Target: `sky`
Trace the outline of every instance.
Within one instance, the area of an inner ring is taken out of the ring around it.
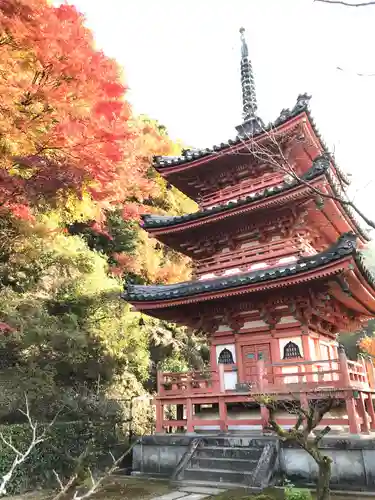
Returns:
[[[359,206],[375,219],[375,203],[372,199],[375,188],[374,121],[375,113],[375,7],[355,8],[320,3],[308,0],[70,0],[86,17],[86,24],[93,30],[97,46],[123,66],[130,99],[136,113],[145,113],[166,126],[171,136],[192,147],[209,147],[235,136],[235,126],[242,122],[240,74],[240,46],[239,27],[244,27],[255,76],[259,114],[266,123],[275,119],[283,107],[293,107],[298,94],[307,92],[312,95],[310,106],[320,132],[342,168],[353,175],[352,193]],[[357,76],[361,73],[374,76]]]

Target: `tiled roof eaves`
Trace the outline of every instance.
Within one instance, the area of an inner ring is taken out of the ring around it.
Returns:
[[[125,287],[125,293],[121,296],[126,300],[132,302],[145,302],[177,299],[192,296],[199,294],[219,291],[229,289],[235,287],[241,287],[254,284],[263,283],[282,278],[291,277],[297,274],[306,272],[324,267],[347,256],[354,255],[369,283],[375,288],[375,280],[370,271],[365,268],[362,260],[356,252],[356,243],[357,237],[352,233],[344,233],[335,244],[327,250],[316,255],[299,259],[296,263],[291,264],[288,266],[280,266],[273,268],[248,272],[232,276],[224,276],[210,280],[185,282],[171,285],[148,286],[127,284]]]
[[[207,209],[179,216],[160,216],[147,214],[142,216],[143,222],[142,227],[145,229],[154,229],[182,224],[182,223],[191,222],[217,214],[221,214],[236,208],[250,205],[256,202],[279,195],[299,187],[305,188],[305,185],[301,184],[297,179],[290,182],[285,182],[277,186],[267,188],[243,199],[223,205],[217,206],[211,209]],[[330,164],[329,160],[326,156],[322,156],[315,159],[311,168],[306,172],[302,178],[306,181],[312,181],[328,172]]]
[[[154,158],[153,165],[156,170],[161,171],[166,168],[177,166],[194,162],[197,160],[219,153],[223,152],[227,149],[237,146],[241,146],[248,138],[246,137],[238,136],[234,139],[230,139],[226,142],[219,145],[215,145],[210,148],[191,150],[184,150],[182,156],[155,156]],[[305,105],[289,111],[289,115],[282,118],[279,117],[274,123],[270,123],[259,132],[253,135],[251,139],[258,138],[274,129],[282,126],[292,119],[308,111],[307,105]]]
[[[225,143],[208,148],[193,150],[184,150],[182,155],[174,157],[164,156],[155,156],[153,164],[156,169],[161,171],[165,168],[191,163],[197,160],[225,150],[234,146],[241,145],[247,138],[238,135],[235,140],[229,140]],[[283,126],[289,121],[304,113],[306,113],[312,128],[321,145],[324,153],[331,154],[321,134],[311,113],[309,106],[310,96],[306,94],[300,94],[297,99],[295,106],[291,110],[287,108],[283,109],[278,117],[274,122],[269,124],[256,134],[253,135],[252,138],[257,138],[273,129]],[[346,186],[350,183],[349,179],[336,163],[333,157],[330,158],[340,179]]]

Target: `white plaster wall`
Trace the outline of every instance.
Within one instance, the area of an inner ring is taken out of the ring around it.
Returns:
[[[236,371],[233,371],[229,372],[224,372],[224,386],[225,390],[234,390],[236,386],[238,378],[237,377],[237,373]]]
[[[242,329],[247,328],[251,328],[267,326],[267,324],[262,320],[256,320],[252,321],[246,321],[242,327],[240,328]]]
[[[310,353],[311,355],[311,360],[316,360],[316,357],[315,344],[313,339],[309,337],[308,340]]]
[[[297,321],[295,317],[293,316],[283,316],[279,322],[279,324],[284,324],[293,323]]]
[[[322,359],[327,359],[326,351],[328,347],[329,357],[331,359],[336,359],[337,357],[334,347],[337,345],[337,342],[320,341],[320,344],[322,352]],[[333,362],[329,364],[325,362],[322,366],[322,371],[338,370],[338,363]],[[339,379],[339,373],[331,374],[329,373],[322,376],[324,381],[331,381]]]
[[[232,353],[234,363],[236,363],[236,356],[235,345],[233,344],[226,344],[222,345],[217,345],[216,348],[216,357],[217,363],[220,354],[222,350],[227,349]]]
[[[284,349],[285,345],[291,342],[295,343],[299,348],[301,356],[304,357],[304,354],[302,345],[302,341],[301,337],[289,337],[287,338],[281,338],[279,339],[280,359],[283,360],[284,353]],[[296,359],[296,361],[301,361],[301,359]]]
[[[283,377],[283,380],[284,384],[297,384],[301,383],[306,382],[306,376],[305,378],[302,374],[299,376],[296,375]],[[285,374],[291,373],[304,372],[304,366],[300,366],[290,365],[291,366],[286,366],[282,367],[282,373]]]
[[[231,327],[230,329],[229,325],[220,325],[216,331],[217,332],[222,332],[231,331]]]
[[[252,240],[254,241],[252,241],[246,242],[242,244],[241,245],[241,249],[247,248],[259,245],[259,243],[260,242]]]

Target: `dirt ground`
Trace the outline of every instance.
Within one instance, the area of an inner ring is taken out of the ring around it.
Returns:
[[[92,497],[93,500],[148,500],[172,491],[167,481],[157,481],[145,478],[139,479],[126,476],[116,476],[111,478],[108,482],[97,494]],[[47,492],[35,492],[9,498],[9,500],[50,500],[54,496]]]

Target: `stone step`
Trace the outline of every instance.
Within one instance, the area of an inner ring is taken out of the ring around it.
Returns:
[[[191,469],[198,469],[202,468],[204,469],[229,470],[238,472],[242,471],[249,472],[253,471],[257,465],[258,461],[252,461],[244,459],[237,459],[219,458],[215,457],[205,458],[193,456],[191,460],[188,467]]]
[[[187,485],[179,486],[178,490],[182,492],[200,494],[202,494],[210,496],[218,495],[225,492],[225,489],[219,489],[215,487],[205,486],[192,485],[186,484]]]
[[[275,441],[275,437],[263,437],[241,436],[216,436],[205,436],[203,439],[204,444],[208,446],[231,447],[258,448],[263,449],[266,443],[270,441]]]
[[[221,483],[250,484],[251,474],[244,471],[236,471],[225,469],[210,469],[202,468],[198,469],[189,467],[185,469],[184,474],[184,479],[188,480],[201,481],[216,482],[219,487]]]
[[[234,447],[212,446],[205,446],[197,448],[194,456],[202,457],[203,458],[218,457],[232,459],[248,459],[258,461],[262,453],[263,448],[254,448]]]
[[[244,488],[244,491],[248,491],[254,494],[261,492],[261,488],[257,487],[249,487],[245,484],[241,483],[224,482],[220,482],[220,485],[218,485],[217,481],[201,480],[191,480],[183,479],[185,480],[174,481],[172,484],[181,491],[185,491],[185,488],[196,487],[200,487],[215,488],[219,487],[220,489],[229,490],[233,489]]]

